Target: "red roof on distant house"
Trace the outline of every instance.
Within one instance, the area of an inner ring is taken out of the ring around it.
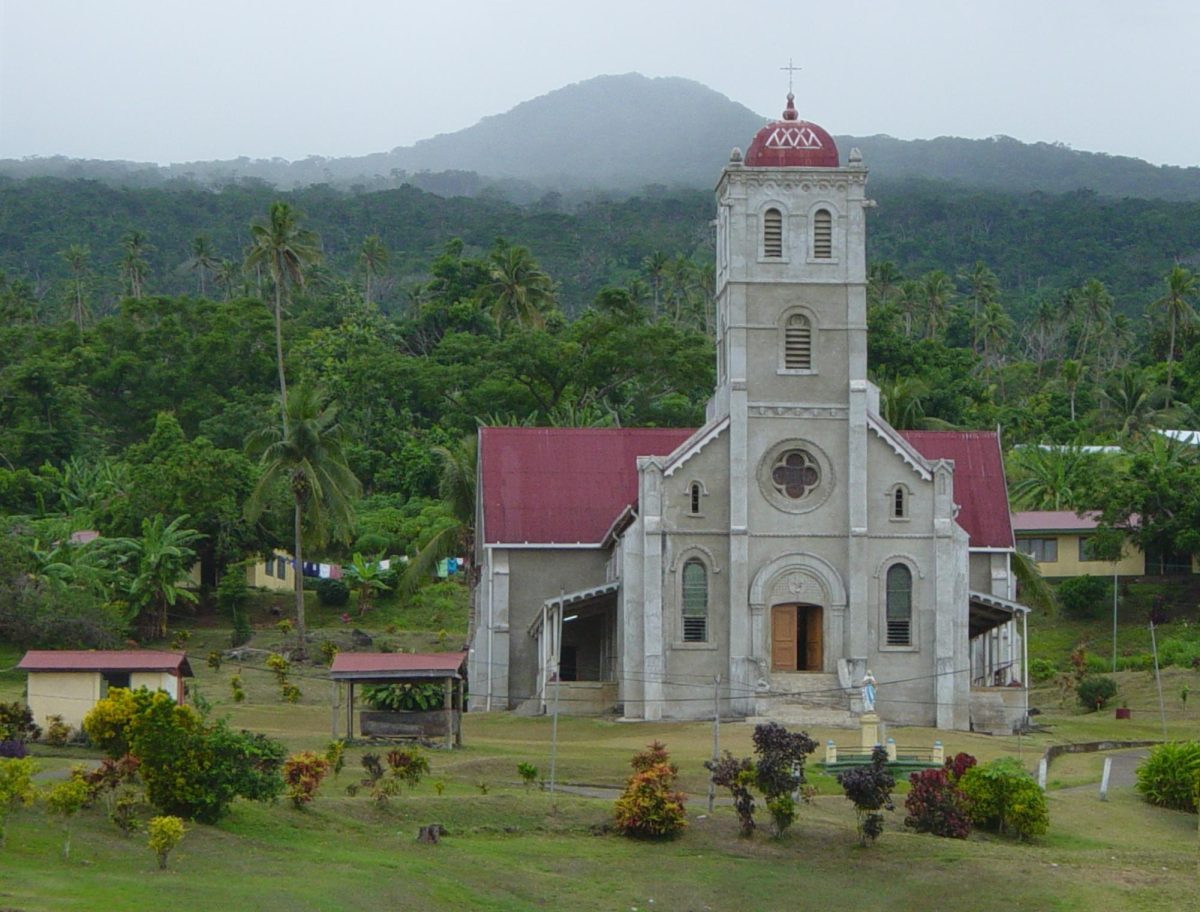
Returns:
[[[631,428],[527,428],[487,427],[480,430],[479,458],[481,469],[483,512],[482,541],[488,543],[599,544],[622,509],[638,499],[637,457],[669,454],[693,434],[693,429]]]
[[[1092,530],[1098,527],[1100,514],[1095,512],[1086,512],[1081,515],[1067,509],[1067,511],[1017,511],[1012,514],[1012,523],[1014,530],[1018,532],[1041,531],[1077,531]]]
[[[17,666],[19,670],[47,672],[149,672],[160,671],[187,677],[193,676],[185,653],[172,651],[136,650],[29,650]]]
[[[927,459],[949,459],[954,461],[954,501],[961,507],[956,521],[968,532],[970,547],[1013,548],[1014,542],[1001,450],[997,433],[984,431],[931,431],[905,430],[898,432]]]
[[[381,678],[444,677],[456,677],[466,657],[465,651],[424,654],[406,653],[352,652],[339,653],[335,656],[330,672],[332,678],[368,678],[374,676]]]

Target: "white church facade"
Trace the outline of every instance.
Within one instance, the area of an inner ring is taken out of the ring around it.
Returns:
[[[610,712],[644,720],[712,718],[715,698],[723,715],[851,724],[862,709],[858,685],[869,669],[879,682],[877,711],[886,722],[1009,732],[1025,715],[1022,615],[1011,570],[1013,540],[998,437],[994,432],[898,432],[881,419],[877,391],[867,379],[866,258],[866,169],[855,149],[843,166],[831,135],[797,117],[790,94],[783,118],[761,129],[743,156],[735,149],[717,184],[716,249],[717,385],[699,429],[484,428],[480,430],[476,559],[481,572],[474,603],[469,665],[471,710],[545,711],[556,692],[563,712]]]

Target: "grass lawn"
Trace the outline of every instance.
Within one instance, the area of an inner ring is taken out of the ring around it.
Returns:
[[[60,858],[61,829],[40,807],[19,811],[10,819],[8,847],[0,850],[0,910],[147,910],[173,906],[190,909],[325,910],[392,908],[406,910],[760,910],[860,906],[965,908],[975,910],[1195,909],[1197,886],[1197,818],[1146,806],[1128,787],[1114,789],[1103,804],[1088,785],[1097,783],[1103,755],[1068,755],[1050,768],[1050,833],[1028,845],[979,833],[962,842],[904,831],[902,794],[877,846],[858,848],[852,809],[832,777],[810,770],[819,795],[784,838],[774,840],[763,829],[750,840],[739,838],[734,811],[724,802],[706,817],[707,776],[701,765],[712,749],[710,723],[636,723],[564,717],[559,724],[556,775],[561,784],[620,787],[631,755],[655,738],[668,744],[689,798],[689,826],[681,838],[662,843],[635,842],[609,833],[612,801],[523,788],[515,767],[531,762],[548,778],[551,720],[494,714],[465,717],[463,750],[429,752],[432,772],[413,792],[377,808],[365,794],[349,797],[344,787],[358,779],[364,744],[350,748],[345,769],[307,810],[241,802],[216,826],[192,825],[166,871],[159,871],[142,835],[124,840],[98,807],[82,813],[76,824],[70,861]],[[235,725],[281,738],[290,749],[323,748],[331,736],[331,689],[319,660],[291,673],[303,693],[298,704],[285,703],[262,657],[285,642],[267,615],[250,645],[265,651],[209,669],[204,656],[228,645],[227,630],[196,624],[188,647],[197,677],[192,690]],[[927,745],[941,737],[948,753],[965,750],[984,760],[1012,754],[1032,770],[1047,745],[1066,741],[1161,738],[1152,678],[1138,671],[1116,676],[1135,713],[1130,722],[1061,704],[1053,686],[1034,693],[1044,730],[1018,738],[893,727],[890,733],[903,745]],[[1200,700],[1200,674],[1170,668],[1169,736],[1194,738],[1200,729],[1199,707],[1182,704],[1178,692],[1189,680]],[[401,641],[436,642],[440,634],[387,609],[358,625]],[[62,776],[72,763],[96,760],[84,747],[53,750],[36,748],[45,776]],[[0,646],[0,700],[19,699],[25,682],[10,669],[20,653]],[[740,755],[750,753],[750,725],[723,723],[721,745]],[[417,827],[437,821],[449,832],[437,847],[415,842]],[[812,737],[853,744],[857,733],[818,727]],[[248,699],[235,704],[229,683],[239,673]],[[341,636],[346,628],[335,615],[317,635]]]

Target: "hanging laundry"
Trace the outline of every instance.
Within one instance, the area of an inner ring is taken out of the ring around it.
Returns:
[[[319,563],[318,574],[319,578],[324,579],[330,578],[330,572],[331,568],[329,564]]]
[[[438,578],[444,579],[448,577],[449,573],[449,559],[444,558],[439,560],[437,566],[437,574]]]
[[[335,579],[340,579],[342,576],[342,569],[341,565],[330,565],[330,578]]]
[[[391,559],[384,559],[379,562],[379,569],[386,571],[390,569],[391,563]]]
[[[447,570],[448,574],[453,574],[458,572],[459,566],[458,558],[447,558]]]

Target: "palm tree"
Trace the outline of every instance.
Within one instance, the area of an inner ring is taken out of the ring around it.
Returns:
[[[244,270],[242,264],[229,260],[222,260],[215,269],[215,278],[218,284],[224,288],[225,295],[224,300],[231,301],[234,285],[244,280]]]
[[[868,270],[867,296],[869,306],[874,307],[886,306],[891,300],[903,278],[902,274],[894,262],[887,260],[871,264]]]
[[[456,554],[473,555],[474,544],[473,533],[476,503],[477,435],[466,435],[453,447],[435,446],[431,452],[441,461],[442,469],[439,481],[439,495],[448,512],[447,520],[432,527],[418,546],[416,555],[409,561],[399,585],[404,592],[413,592],[441,558]]]
[[[493,318],[500,329],[510,319],[524,326],[540,327],[544,325],[544,314],[556,303],[552,279],[536,264],[527,248],[518,246],[506,246],[492,254],[488,282],[483,289],[484,293],[492,302],[491,310]]]
[[[922,289],[920,283],[914,280],[904,280],[900,285],[896,295],[897,305],[903,317],[906,338],[911,338],[914,319],[920,309],[923,299]]]
[[[364,300],[367,305],[372,304],[372,278],[380,273],[387,265],[389,258],[389,254],[379,235],[373,234],[364,239],[359,256],[359,264],[363,267],[365,275],[365,291]]]
[[[146,280],[149,274],[149,264],[145,257],[151,249],[145,234],[135,229],[127,233],[122,239],[123,256],[121,262],[121,273],[130,297],[137,299],[141,298]]]
[[[266,222],[257,221],[251,226],[252,240],[251,248],[246,258],[246,267],[257,269],[266,266],[274,284],[274,308],[277,362],[280,390],[283,431],[287,437],[289,412],[282,343],[282,316],[285,302],[290,302],[290,288],[304,286],[306,268],[320,261],[319,238],[312,232],[299,227],[298,217],[288,204],[277,201],[271,205]]]
[[[198,281],[199,293],[202,298],[206,296],[206,275],[211,270],[216,270],[221,264],[220,259],[216,256],[210,240],[206,235],[196,235],[191,244],[191,256],[181,264],[181,270],[194,272],[198,273]]]
[[[261,460],[262,474],[246,506],[246,515],[252,521],[261,516],[272,494],[282,484],[292,497],[296,621],[300,656],[306,652],[306,631],[303,592],[303,545],[322,547],[332,539],[349,540],[353,520],[352,499],[360,494],[361,486],[346,462],[344,431],[338,419],[337,406],[315,387],[300,384],[286,402],[287,418],[282,429],[273,423],[252,435],[247,449]]]
[[[927,334],[929,338],[936,338],[945,323],[954,295],[954,285],[949,276],[941,270],[932,270],[921,278],[921,291],[926,312],[927,324]]]
[[[71,270],[73,281],[74,298],[73,305],[73,318],[79,330],[83,330],[85,314],[85,304],[83,296],[83,290],[87,267],[87,263],[91,252],[88,245],[73,244],[59,253]]]
[[[1167,400],[1169,406],[1173,393],[1173,371],[1177,330],[1188,328],[1196,317],[1196,312],[1190,300],[1200,288],[1195,275],[1185,268],[1176,264],[1165,278],[1167,293],[1155,301],[1153,306],[1163,309],[1167,318],[1169,330],[1169,341],[1167,363]]]
[[[1144,372],[1134,368],[1125,368],[1112,376],[1101,392],[1101,411],[1122,438],[1137,439],[1153,427],[1171,426],[1180,427],[1188,425],[1195,420],[1195,415],[1189,407],[1181,403],[1170,403],[1166,387],[1155,387]]]
[[[1090,454],[1076,446],[1046,446],[1030,445],[1016,449],[1007,463],[1014,479],[1009,489],[1014,505],[1020,509],[1039,510],[1061,510],[1080,506],[1094,461]]]
[[[975,344],[977,349],[980,342],[978,322],[981,310],[996,301],[999,291],[999,280],[993,271],[982,261],[977,261],[970,271],[960,271],[958,278],[968,286],[968,296],[973,305],[973,315],[976,326]]]
[[[655,315],[659,315],[660,307],[660,296],[662,283],[669,259],[667,255],[660,250],[656,250],[642,259],[642,271],[648,276],[653,290],[653,302]]]
[[[973,320],[976,343],[982,347],[982,353],[985,369],[990,370],[998,365],[1001,358],[1001,353],[1013,328],[1013,322],[1000,304],[994,300],[988,300]]]
[[[1076,399],[1078,388],[1083,376],[1083,367],[1082,362],[1072,359],[1068,359],[1062,362],[1060,370],[1060,377],[1068,392],[1070,403],[1070,418],[1073,423],[1076,419]]]
[[[1078,360],[1085,361],[1089,344],[1101,335],[1110,318],[1114,300],[1100,280],[1091,279],[1081,287],[1076,300],[1081,313],[1083,324],[1076,355]]]

